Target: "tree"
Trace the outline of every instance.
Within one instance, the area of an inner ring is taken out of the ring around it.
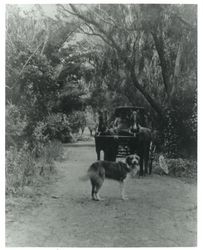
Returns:
[[[87,32],[84,33],[91,35],[98,36],[116,52],[118,57],[124,64],[125,69],[129,72],[130,76],[133,86],[137,88],[145,97],[150,103],[157,112],[161,115],[162,111],[159,105],[151,97],[145,90],[139,82],[137,78],[135,73],[134,68],[136,61],[136,57],[135,53],[137,44],[136,41],[140,35],[140,31],[136,29],[136,32],[129,32],[129,30],[134,23],[131,22],[130,25],[127,26],[129,18],[129,12],[130,8],[125,5],[119,5],[113,6],[109,5],[105,5],[99,8],[98,6],[94,6],[86,11],[78,10],[76,6],[70,4],[71,11],[63,6],[62,5],[63,10],[76,16],[82,20],[84,25],[86,25]],[[108,21],[100,22],[105,19]],[[113,12],[114,16],[110,16]]]
[[[63,5],[59,6],[60,11],[67,15],[72,15],[75,21],[78,25],[78,29],[84,36],[96,37],[95,43],[100,45],[101,51],[98,57],[96,56],[92,60],[95,67],[95,78],[98,82],[94,90],[98,94],[100,98],[104,98],[107,107],[108,103],[106,100],[115,93],[127,97],[128,101],[133,104],[142,103],[145,98],[151,108],[158,114],[157,125],[166,131],[165,137],[172,146],[175,141],[180,149],[184,143],[184,138],[183,133],[193,133],[183,120],[190,120],[194,117],[196,85],[197,79],[197,45],[196,41],[197,35],[196,12],[196,5],[126,5],[122,4],[112,5],[74,5],[70,4],[69,6]],[[103,86],[107,86],[108,93],[109,97],[101,91]]]
[[[122,61],[124,70],[128,72],[130,82],[134,88],[141,92],[145,98],[156,111],[159,115],[164,116],[164,106],[170,106],[171,102],[170,95],[175,92],[174,87],[173,73],[175,72],[175,79],[180,69],[180,60],[183,48],[181,44],[177,42],[179,38],[177,35],[179,31],[174,29],[174,27],[180,27],[183,31],[182,40],[184,40],[184,36],[188,35],[188,28],[192,27],[193,32],[189,33],[189,38],[194,47],[190,49],[195,49],[194,39],[192,40],[195,34],[196,28],[196,23],[192,24],[188,23],[188,27],[182,29],[185,24],[183,16],[186,6],[181,7],[168,5],[118,5],[98,5],[82,6],[70,5],[70,7],[64,6],[59,7],[66,13],[70,13],[74,16],[79,18],[84,33],[90,36],[97,36],[115,52],[119,61]],[[150,63],[154,63],[154,68],[160,68],[157,72],[158,76],[159,84],[165,86],[161,89],[165,98],[163,103],[157,103],[157,97],[153,97],[148,90],[142,75],[146,75],[147,67],[149,68]],[[194,6],[188,6],[192,11],[188,11],[194,19],[196,15]],[[176,18],[176,23],[172,22],[174,15]],[[192,71],[195,72],[195,64]],[[180,22],[182,26],[177,26]]]

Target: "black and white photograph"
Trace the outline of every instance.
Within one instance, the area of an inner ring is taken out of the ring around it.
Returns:
[[[97,1],[89,3],[66,1],[46,4],[37,1],[32,3],[5,3],[5,164],[1,166],[5,169],[5,247],[123,247],[198,247],[197,182],[199,171],[197,167],[198,81],[198,3],[144,3],[122,2],[106,3]]]

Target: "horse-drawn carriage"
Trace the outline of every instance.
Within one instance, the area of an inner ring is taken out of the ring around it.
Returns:
[[[114,118],[111,122],[108,122],[107,116],[106,112],[99,114],[99,124],[97,133],[95,135],[95,142],[97,157],[98,160],[100,160],[100,152],[103,151],[104,155],[104,160],[111,161],[116,161],[117,158],[123,158],[130,154],[137,153],[140,157],[140,175],[151,173],[153,155],[152,154],[153,149],[152,145],[152,141],[151,130],[146,127],[144,112],[144,108],[140,107],[128,106],[126,107],[119,107],[115,109]]]

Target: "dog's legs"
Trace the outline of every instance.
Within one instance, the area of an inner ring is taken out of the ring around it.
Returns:
[[[92,189],[91,194],[92,200],[97,200],[96,193],[96,185],[94,180],[92,179],[90,179],[91,185],[92,185]]]
[[[104,199],[100,197],[99,193],[97,191],[96,196],[96,200],[100,201],[98,200],[104,200]]]
[[[99,197],[99,193],[98,193],[103,183],[103,181],[101,181],[98,183],[96,183],[92,180],[91,179],[92,189],[91,195],[93,200],[98,200],[96,201],[102,200],[100,196]]]
[[[125,182],[124,181],[120,181],[120,185],[121,197],[123,200],[127,200],[128,199],[125,193]]]
[[[103,183],[103,180],[100,180],[97,184],[95,188],[95,194],[96,200],[104,200],[100,197],[99,192],[99,191]]]
[[[93,200],[96,200],[95,195],[95,186],[96,185],[92,184],[92,190],[91,195]]]

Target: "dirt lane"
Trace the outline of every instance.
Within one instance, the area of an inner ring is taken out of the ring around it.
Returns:
[[[6,235],[6,245],[10,247],[12,246],[43,247],[149,247],[155,247],[196,246],[196,184],[187,184],[177,179],[154,175],[140,179],[129,179],[126,190],[130,200],[124,201],[120,200],[119,183],[112,181],[106,181],[101,191],[101,196],[106,200],[98,202],[91,201],[90,196],[90,182],[80,182],[79,177],[83,175],[88,167],[95,159],[94,147],[90,146],[68,147],[64,147],[64,160],[61,162],[57,162],[58,175],[57,180],[50,185],[47,185],[41,197],[37,198],[38,205],[19,211],[16,216],[12,216],[12,210],[7,214]]]

